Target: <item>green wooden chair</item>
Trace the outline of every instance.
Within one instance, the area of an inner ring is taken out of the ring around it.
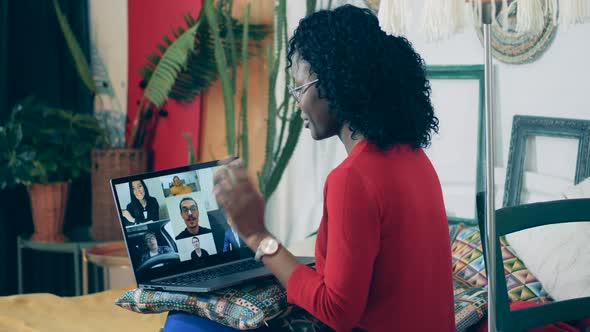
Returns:
[[[496,324],[498,331],[506,332],[513,331],[525,331],[532,328],[553,323],[590,318],[590,297],[579,298],[511,311],[509,305],[509,301],[499,238],[504,235],[522,230],[544,225],[572,222],[581,222],[590,221],[590,199],[572,199],[529,204],[503,208],[496,211],[496,271],[488,274],[488,278],[495,278],[497,287],[496,294]],[[478,217],[479,227],[482,234],[482,243],[486,255],[485,222],[485,198],[484,193],[478,193],[477,197]]]

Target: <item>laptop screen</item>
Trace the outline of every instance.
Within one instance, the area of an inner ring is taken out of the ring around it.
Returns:
[[[217,161],[114,179],[111,182],[118,213],[132,266],[138,283],[180,273],[213,266],[251,257],[253,253],[240,238],[216,202],[213,192],[213,175],[218,166]]]

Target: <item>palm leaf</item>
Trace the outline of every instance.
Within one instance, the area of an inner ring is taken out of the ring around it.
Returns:
[[[163,52],[161,56],[154,53],[150,56],[154,58],[160,57],[154,68],[145,88],[144,96],[150,103],[159,108],[164,104],[176,80],[179,73],[186,68],[190,53],[194,50],[196,32],[199,26],[200,22],[196,22],[196,24],[185,31],[180,29],[175,32],[176,39],[173,41],[166,36],[163,38],[166,45],[158,44],[158,48]]]
[[[219,77],[214,55],[214,43],[210,26],[207,20],[203,19],[204,9],[197,19],[188,14],[184,17],[186,29],[190,29],[200,22],[195,38],[194,48],[191,52],[185,68],[177,74],[176,79],[167,97],[182,102],[191,102],[214,81]],[[237,52],[241,52],[242,46],[240,40],[244,30],[243,24],[232,18],[231,20],[225,19],[219,22],[219,34],[224,50],[229,50],[228,24],[230,24],[235,38],[234,42]],[[260,46],[259,41],[265,38],[268,33],[267,25],[250,25],[248,46],[249,50],[249,55],[253,55]],[[160,52],[151,54],[147,57],[148,63],[140,70],[140,74],[145,82],[149,82],[161,58],[160,54],[165,53],[166,45],[156,45]],[[222,12],[216,8],[212,9],[219,18]],[[173,33],[177,35],[182,32],[184,28],[177,28]],[[169,84],[163,82],[160,84]]]
[[[96,89],[93,78],[88,61],[75,37],[66,17],[62,11],[57,0],[53,0],[55,10],[59,25],[61,29],[65,39],[77,72],[87,89],[94,94]]]

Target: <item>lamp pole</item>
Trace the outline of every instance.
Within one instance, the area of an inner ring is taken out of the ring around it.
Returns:
[[[486,225],[486,232],[487,254],[488,304],[488,331],[493,332],[497,331],[496,324],[496,292],[497,286],[494,277],[496,273],[496,236],[495,213],[494,190],[494,161],[493,116],[494,112],[493,97],[493,66],[492,55],[491,34],[492,16],[495,11],[491,8],[496,4],[491,0],[485,0],[483,4],[482,20],[483,20],[484,67],[485,107],[485,126],[486,138],[485,142],[486,160],[486,193],[485,197]]]

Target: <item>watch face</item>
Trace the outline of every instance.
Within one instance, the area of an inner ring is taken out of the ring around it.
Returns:
[[[268,255],[273,254],[278,250],[278,243],[275,239],[271,238],[267,238],[262,241],[261,246],[261,250],[262,250],[264,254]]]

